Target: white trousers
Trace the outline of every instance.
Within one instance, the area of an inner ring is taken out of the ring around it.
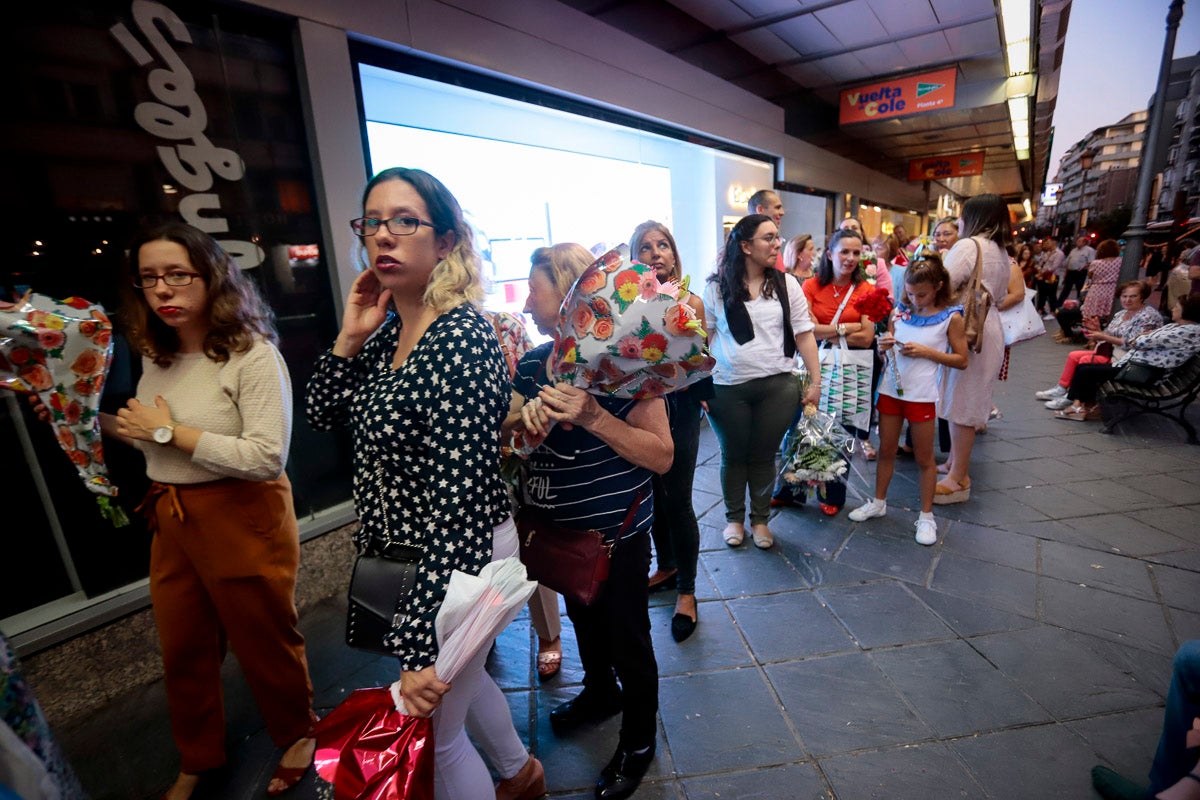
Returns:
[[[468,738],[467,727],[502,778],[513,777],[524,765],[530,756],[515,730],[509,708],[502,692],[484,668],[490,647],[484,646],[453,681],[451,690],[445,694],[433,716],[435,744],[435,768],[434,783],[436,800],[476,800],[494,797],[494,785],[485,763]],[[516,555],[518,551],[517,531],[511,518],[493,530],[493,561]]]

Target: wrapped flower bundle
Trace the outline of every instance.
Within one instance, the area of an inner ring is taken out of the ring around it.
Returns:
[[[108,501],[119,493],[108,477],[99,423],[99,403],[112,353],[112,325],[102,307],[76,297],[57,300],[38,294],[28,294],[15,304],[0,303],[0,385],[14,391],[36,395],[46,407],[60,447],[75,466],[87,489],[96,495],[102,514],[118,527],[129,523],[120,507]]]
[[[846,475],[849,467],[849,455],[855,439],[843,429],[832,415],[818,411],[815,405],[805,405],[804,412],[792,432],[789,446],[784,455],[784,465],[780,475],[790,484],[815,484],[838,479]]]
[[[564,382],[600,396],[638,400],[658,397],[690,385],[711,375],[715,360],[702,345],[706,333],[686,302],[688,295],[687,282],[659,282],[654,268],[628,259],[628,246],[623,244],[601,256],[585,270],[565,296],[554,335],[554,345],[545,365],[550,383]],[[532,451],[516,432],[510,446],[501,449],[504,455],[526,456]],[[507,458],[501,473],[510,478],[515,474],[515,464]]]

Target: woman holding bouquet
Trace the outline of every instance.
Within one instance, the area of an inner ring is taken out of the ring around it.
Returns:
[[[306,415],[314,428],[350,427],[355,447],[354,492],[360,527],[354,539],[359,552],[378,553],[392,543],[423,549],[407,615],[399,616],[384,643],[399,657],[401,691],[410,714],[433,717],[435,797],[443,800],[535,798],[546,791],[542,765],[528,754],[515,730],[505,698],[484,668],[488,647],[483,647],[450,685],[439,680],[434,666],[438,653],[434,622],[454,569],[474,576],[490,562],[517,554],[517,538],[499,468],[499,429],[510,399],[509,380],[496,334],[477,306],[483,295],[480,261],[459,204],[442,183],[419,169],[391,168],[373,177],[363,192],[363,216],[349,223],[362,242],[366,268],[351,287],[335,346],[318,359],[306,396]],[[463,728],[469,715],[474,733],[503,779],[497,788]]]
[[[773,269],[781,243],[775,223],[765,215],[750,215],[738,221],[729,233],[716,273],[709,278],[703,295],[707,331],[716,366],[713,372],[715,397],[709,402],[709,414],[722,451],[721,476],[727,523],[722,536],[728,547],[739,547],[745,538],[746,493],[749,489],[751,534],[756,547],[769,549],[775,541],[767,524],[776,469],[775,455],[800,403],[799,385],[792,373],[798,352],[813,379],[803,399],[805,403],[816,403],[820,388],[820,370],[812,322],[805,297],[793,275]]]
[[[875,325],[864,311],[858,308],[858,303],[866,301],[873,289],[860,269],[862,237],[852,230],[843,229],[834,233],[827,249],[831,257],[822,263],[817,275],[805,282],[803,290],[808,302],[816,340],[835,343],[843,335],[850,349],[870,349],[874,343]],[[845,481],[834,481],[824,484],[824,497],[819,501],[822,512],[832,517],[845,505]],[[868,460],[876,456],[868,441],[869,427],[843,426],[860,441]]]
[[[521,436],[526,447],[535,447],[527,460],[522,501],[564,527],[580,530],[593,529],[615,542],[610,561],[610,575],[597,601],[586,606],[567,598],[566,609],[575,629],[584,675],[583,692],[550,712],[551,727],[560,736],[620,712],[623,720],[617,750],[596,781],[595,796],[604,800],[630,797],[636,790],[655,755],[658,700],[658,672],[650,634],[647,575],[650,562],[650,533],[655,507],[651,475],[666,473],[672,464],[673,446],[664,402],[660,399],[632,400],[597,396],[564,382],[551,385],[546,372],[553,341],[530,350],[521,361],[513,384],[513,402],[504,426],[505,433]],[[560,244],[534,252],[527,309],[541,333],[558,335],[559,310],[568,290],[594,259],[586,249],[576,244]]]
[[[677,598],[671,629],[673,638],[681,643],[694,632],[698,619],[695,590],[699,545],[699,531],[692,500],[692,490],[698,450],[702,404],[713,395],[711,379],[667,394],[665,398],[675,458],[666,474],[652,478],[656,511],[652,532],[659,569],[648,579],[651,591],[674,580]],[[656,277],[661,282],[682,279],[682,269],[675,241],[669,230],[660,223],[648,220],[637,227],[630,239],[630,253],[633,258],[656,269]],[[702,326],[705,320],[703,304],[697,295],[689,294],[686,301]]]
[[[291,387],[269,310],[250,281],[210,236],[182,223],[169,223],[140,236],[130,248],[130,283],[135,291],[123,308],[129,338],[143,353],[143,372],[135,396],[117,415],[101,414],[103,432],[142,450],[152,486],[141,506],[154,533],[150,559],[150,591],[164,662],[164,679],[173,736],[181,754],[181,773],[165,796],[171,800],[189,798],[204,775],[225,762],[220,669],[227,641],[233,648],[276,746],[287,747],[266,792],[279,794],[299,781],[312,763],[315,741],[308,736],[315,719],[303,637],[298,633],[294,591],[299,558],[299,541],[290,485],[284,472],[291,431]]]

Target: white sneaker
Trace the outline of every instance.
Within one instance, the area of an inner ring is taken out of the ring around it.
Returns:
[[[1057,319],[1053,313],[1048,313],[1041,318],[1045,321],[1051,321]]]
[[[936,520],[931,517],[927,519],[918,517],[915,526],[915,538],[916,542],[922,545],[929,546],[935,544],[937,540],[937,527]]]
[[[1053,388],[1041,391],[1035,393],[1035,398],[1041,400],[1051,400],[1066,396],[1068,391],[1067,388],[1063,387],[1059,384],[1055,384]]]
[[[849,519],[856,522],[861,522],[873,518],[885,516],[886,512],[886,501],[876,499],[872,499],[858,508],[851,511],[848,515]]]
[[[1063,396],[1049,400],[1045,403],[1045,407],[1052,410],[1057,410],[1065,408],[1072,405],[1073,401],[1067,397]]]

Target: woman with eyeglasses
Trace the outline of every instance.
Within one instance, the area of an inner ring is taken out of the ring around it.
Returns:
[[[776,472],[775,455],[801,401],[799,383],[792,374],[797,352],[814,378],[802,401],[814,404],[819,397],[820,369],[808,304],[797,280],[790,274],[773,269],[781,243],[775,223],[765,215],[749,215],[732,226],[715,274],[709,278],[702,297],[711,351],[716,361],[713,376],[715,396],[708,402],[710,418],[722,451],[721,479],[727,522],[722,535],[727,546],[739,547],[745,539],[746,493],[749,488],[751,536],[757,548],[769,549],[775,541],[767,523]]]
[[[363,193],[363,216],[350,223],[362,242],[365,268],[350,288],[339,333],[332,348],[319,358],[306,393],[306,416],[315,429],[350,428],[355,448],[354,494],[360,525],[354,541],[360,553],[378,553],[395,543],[423,550],[407,609],[382,641],[399,659],[401,693],[410,714],[433,717],[436,799],[533,798],[546,792],[543,766],[527,752],[515,730],[505,697],[483,668],[489,648],[483,647],[450,685],[439,679],[434,666],[438,653],[434,622],[454,569],[474,576],[492,560],[516,555],[518,547],[507,494],[498,470],[500,427],[510,404],[511,385],[496,334],[478,307],[484,296],[479,256],[457,200],[437,178],[417,169],[391,168],[370,179]],[[465,731],[469,717],[472,733],[503,780],[497,788]]]
[[[284,471],[290,442],[292,401],[289,373],[278,349],[272,315],[253,284],[210,236],[183,223],[169,223],[140,236],[129,249],[133,292],[122,310],[129,338],[143,355],[143,371],[135,397],[116,415],[100,414],[103,432],[142,451],[152,485],[141,507],[153,532],[150,561],[150,592],[164,663],[164,678],[172,732],[181,756],[181,772],[164,797],[173,800],[189,798],[205,775],[225,763],[225,730],[220,671],[227,641],[232,647],[276,746],[287,747],[267,788],[267,795],[278,795],[299,781],[312,764],[315,742],[309,735],[314,721],[313,694],[293,596],[299,560],[299,538],[289,481]]]

